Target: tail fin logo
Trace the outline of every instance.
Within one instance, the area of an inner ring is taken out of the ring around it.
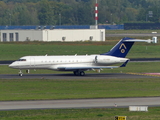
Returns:
[[[125,51],[127,48],[123,42],[119,48],[121,51],[121,53],[125,53]]]

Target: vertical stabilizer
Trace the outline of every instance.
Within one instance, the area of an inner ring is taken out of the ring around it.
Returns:
[[[135,39],[131,38],[128,38],[126,37],[124,38],[117,43],[109,52],[101,54],[102,55],[108,55],[112,56],[125,58],[132,46],[133,46],[134,42],[133,40]]]

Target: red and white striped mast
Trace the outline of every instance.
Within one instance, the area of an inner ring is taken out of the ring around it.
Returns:
[[[97,0],[96,0],[95,9],[95,29],[98,29],[98,4]]]

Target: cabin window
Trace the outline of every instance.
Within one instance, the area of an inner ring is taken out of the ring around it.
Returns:
[[[26,59],[20,59],[17,61],[26,61]]]

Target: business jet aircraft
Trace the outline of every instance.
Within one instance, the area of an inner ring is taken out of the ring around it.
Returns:
[[[102,69],[107,68],[111,69],[121,67],[125,67],[129,60],[130,59],[126,58],[125,57],[131,48],[135,41],[136,42],[147,42],[151,43],[151,42],[155,43],[155,41],[153,40],[142,40],[130,38],[124,38],[118,42],[109,52],[98,55],[80,55],[60,56],[46,56],[48,55],[42,56],[28,56],[22,57],[18,60],[9,65],[10,68],[18,69],[20,70],[19,75],[20,76],[24,75],[23,74],[21,70],[26,68],[26,72],[29,73],[29,69],[45,69],[61,71],[73,71],[74,75],[80,76],[84,76],[85,74],[84,70],[85,71],[90,70],[98,70],[100,71]],[[110,66],[117,63],[121,63],[123,65],[117,66]]]

